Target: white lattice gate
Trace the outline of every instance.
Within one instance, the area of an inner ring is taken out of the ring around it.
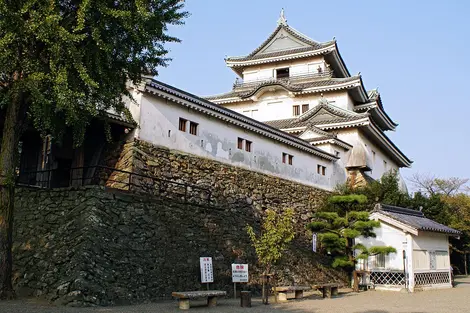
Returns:
[[[414,277],[415,281],[415,286],[428,286],[446,284],[450,284],[450,275],[448,271],[444,271],[442,272],[429,272],[415,273]]]
[[[371,271],[370,276],[369,278],[371,283],[375,285],[392,286],[405,286],[405,275],[403,271]]]

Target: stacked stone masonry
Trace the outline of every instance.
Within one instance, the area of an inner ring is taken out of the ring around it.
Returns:
[[[245,262],[250,264],[250,284],[244,288],[259,289],[259,269],[256,264],[256,258],[245,229],[248,224],[259,230],[260,221],[266,209],[282,210],[289,207],[294,208],[297,235],[289,251],[277,269],[278,282],[284,285],[346,281],[344,273],[331,269],[328,260],[311,252],[311,240],[305,229],[305,225],[325,194],[322,190],[228,165],[162,148],[138,141],[125,143],[117,164],[126,164],[127,169],[157,178],[193,184],[210,190],[210,202],[206,196],[172,197],[171,184],[153,194],[117,189],[113,185],[49,190],[18,189],[16,195],[14,260],[15,286],[20,294],[41,296],[57,303],[71,306],[128,304],[169,298],[172,292],[178,290],[198,290],[206,288],[200,282],[199,257],[209,256],[213,258],[215,282],[211,287],[232,292],[231,262]]]

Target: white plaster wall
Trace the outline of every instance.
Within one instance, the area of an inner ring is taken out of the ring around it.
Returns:
[[[222,106],[254,118],[260,121],[266,121],[293,118],[293,105],[309,104],[309,108],[312,109],[317,105],[321,95],[317,94],[302,96],[291,97],[284,89],[279,89],[275,91],[267,91],[260,95],[257,101],[225,104]],[[348,94],[347,91],[342,91],[338,92],[326,92],[322,96],[334,105],[343,109],[350,109],[353,105],[353,101]],[[247,111],[252,112],[253,110],[257,110],[256,115],[250,115]]]
[[[373,170],[367,173],[375,179],[379,179],[386,173],[392,170],[397,170],[399,173],[399,169],[396,163],[390,158],[375,144],[370,140],[357,128],[353,129],[341,130],[337,132],[338,138],[354,146],[359,142],[364,143],[366,149],[369,156],[370,165],[369,165]],[[399,183],[402,188],[406,189],[406,185],[400,174],[399,176]],[[385,168],[384,160],[387,162],[387,163]],[[347,159],[345,159],[345,164],[347,164]],[[349,158],[349,152],[346,157]],[[373,152],[375,152],[375,158]]]
[[[330,190],[339,183],[343,183],[347,180],[342,162],[331,162],[291,146],[281,143],[234,125],[192,110],[162,98],[146,95],[141,98],[140,129],[139,138],[155,144],[163,146],[238,166],[292,180]],[[197,136],[179,131],[178,126],[180,117],[199,124]],[[238,137],[253,141],[251,153],[237,149],[237,141]],[[295,156],[292,165],[282,163],[282,152]],[[327,167],[326,176],[317,174],[317,163]]]
[[[427,250],[434,251],[432,250],[448,251],[449,247],[447,235],[438,233],[428,232],[419,232],[419,236],[413,236],[413,250]]]
[[[356,242],[364,244],[367,248],[374,246],[390,246],[394,247],[397,251],[397,253],[393,253],[385,256],[385,269],[390,270],[403,270],[403,260],[402,256],[403,246],[403,242],[406,242],[406,235],[400,230],[394,227],[383,222],[381,222],[380,228],[375,228],[376,238],[368,238],[360,237],[356,239]],[[374,265],[374,257],[370,257],[367,265],[369,269],[373,269]]]

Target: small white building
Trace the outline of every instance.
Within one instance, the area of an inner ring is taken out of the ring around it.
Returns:
[[[366,262],[358,263],[357,269],[366,271],[363,283],[373,284],[376,289],[395,290],[407,289],[410,291],[443,288],[451,288],[451,271],[449,255],[449,236],[459,237],[461,232],[426,218],[422,212],[411,209],[381,204],[377,204],[370,218],[380,222],[380,227],[375,230],[376,238],[360,238],[355,242],[363,244],[367,247],[378,246],[393,246],[398,252],[393,254],[372,256]]]

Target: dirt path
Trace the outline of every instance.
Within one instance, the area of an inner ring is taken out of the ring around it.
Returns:
[[[337,299],[322,299],[316,293],[303,300],[293,301],[282,304],[272,304],[268,306],[263,305],[259,299],[253,299],[253,307],[249,309],[239,308],[239,300],[227,299],[220,299],[218,307],[209,309],[202,305],[203,301],[196,301],[189,312],[205,312],[220,313],[247,312],[255,313],[268,312],[315,313],[466,313],[470,312],[470,277],[461,277],[456,280],[457,284],[456,288],[450,289],[419,292],[412,294],[406,293],[371,291],[356,294],[343,291]],[[0,313],[7,313],[90,313],[165,313],[182,312],[177,307],[176,301],[168,301],[132,306],[89,308],[78,308],[56,307],[40,302],[35,299],[23,299],[14,301],[0,302]]]

